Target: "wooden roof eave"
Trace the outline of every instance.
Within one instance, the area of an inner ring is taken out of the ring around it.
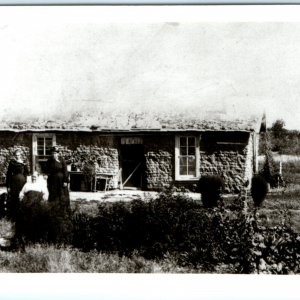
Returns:
[[[88,128],[86,129],[77,129],[67,128],[63,129],[59,128],[55,128],[33,129],[13,129],[0,129],[0,132],[4,132],[25,133],[32,133],[55,132],[68,132],[97,133],[135,133],[149,133],[162,132],[166,133],[183,132],[200,132],[198,133],[205,132],[259,132],[259,130],[253,129],[197,129],[193,128],[183,129],[172,129],[168,128],[158,129],[140,129],[136,128],[132,129],[102,129],[92,130]]]

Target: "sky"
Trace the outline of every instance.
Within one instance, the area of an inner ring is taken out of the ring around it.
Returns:
[[[194,15],[198,8],[184,8],[181,14],[167,7],[151,10],[140,8],[112,7],[108,10],[98,6],[90,7],[0,7],[0,97],[1,105],[0,118],[20,120],[41,118],[43,119],[68,118],[75,112],[97,113],[97,111],[172,111],[189,110],[200,115],[208,111],[219,111],[242,118],[251,114],[266,112],[269,127],[276,119],[284,119],[287,128],[300,130],[298,115],[300,111],[300,54],[300,23],[275,18],[267,22],[263,19],[246,21],[241,18],[224,18],[218,7],[209,11],[214,17],[210,19],[205,17],[206,12]]]

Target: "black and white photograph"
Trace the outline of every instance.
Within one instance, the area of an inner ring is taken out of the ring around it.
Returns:
[[[0,19],[0,269],[0,273],[30,273],[157,274],[238,275],[251,274],[261,278],[267,276],[300,274],[300,83],[300,25],[294,17],[288,18],[284,8],[275,12],[284,19],[263,17],[250,6],[246,12],[259,18],[242,19],[246,8],[236,14],[233,6],[222,11],[221,7],[89,6],[0,6]],[[272,8],[264,7],[263,13]],[[292,7],[289,11],[300,10]]]

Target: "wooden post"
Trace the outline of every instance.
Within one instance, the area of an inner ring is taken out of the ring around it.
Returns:
[[[278,179],[277,185],[277,189],[279,189],[280,185],[280,181],[282,177],[282,161],[280,161],[279,164],[279,175],[277,181]]]
[[[280,161],[279,164],[279,174],[282,175],[282,161]]]

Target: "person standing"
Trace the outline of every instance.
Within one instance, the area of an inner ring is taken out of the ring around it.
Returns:
[[[69,197],[68,184],[69,181],[67,167],[65,162],[63,158],[59,156],[59,150],[56,146],[51,149],[51,156],[48,160],[46,164],[46,171],[48,176],[47,179],[47,185],[49,193],[49,199],[48,197],[49,204],[54,206],[65,212],[69,210],[70,206],[70,201]]]
[[[49,233],[48,238],[50,242],[58,243],[60,244],[69,242],[71,238],[71,230],[72,226],[71,219],[70,201],[68,187],[68,182],[69,182],[67,169],[66,164],[62,157],[59,156],[59,150],[56,146],[51,149],[51,156],[48,160],[46,164],[47,180],[47,186],[49,194],[48,203],[50,209],[49,228]]]
[[[14,158],[10,160],[7,171],[6,178],[6,184],[7,190],[9,197],[9,204],[8,211],[9,217],[15,220],[17,216],[20,202],[19,194],[27,180],[27,176],[29,175],[29,171],[27,166],[24,162],[22,158],[22,154],[20,149],[16,149],[14,153]]]

